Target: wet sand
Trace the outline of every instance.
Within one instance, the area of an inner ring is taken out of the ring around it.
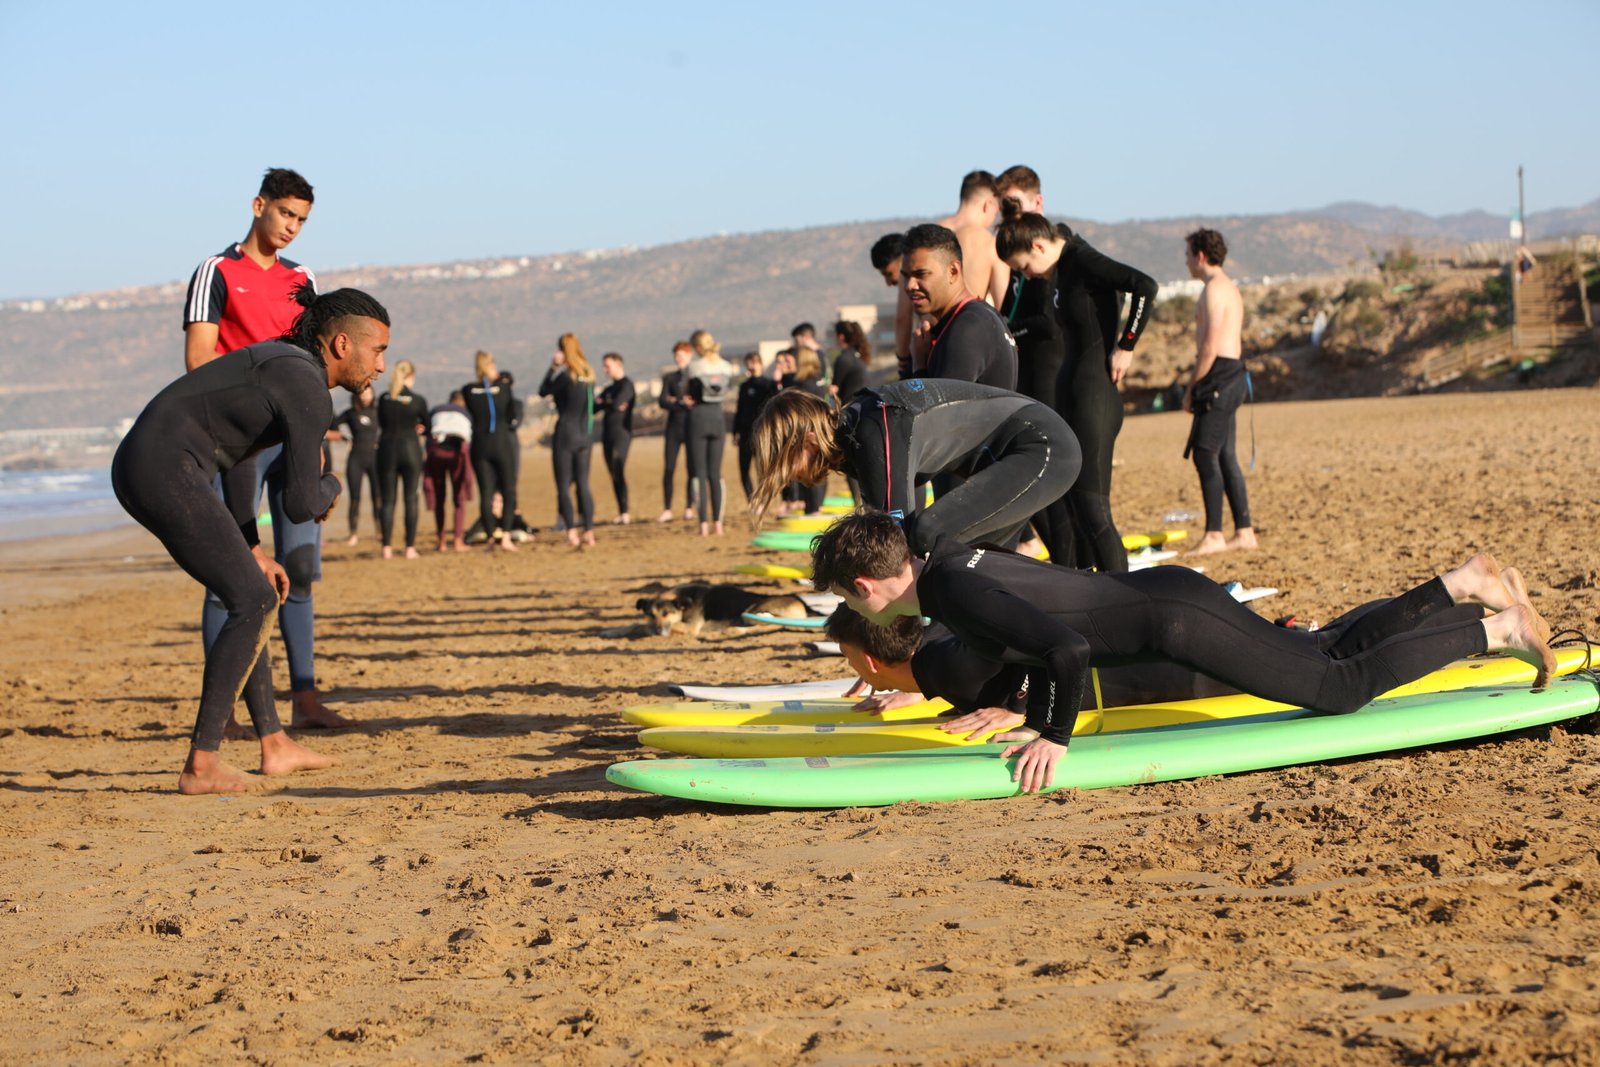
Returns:
[[[199,683],[198,590],[140,530],[1,546],[0,711],[0,989],[7,1003],[0,1061],[89,1063],[526,1062],[597,1064],[1385,1063],[1600,1061],[1600,741],[1583,729],[1551,728],[1484,743],[1200,781],[997,801],[822,812],[728,810],[620,791],[603,781],[605,766],[640,751],[615,709],[665,696],[665,682],[750,683],[842,676],[842,661],[805,659],[797,636],[769,632],[613,641],[597,631],[635,620],[632,602],[649,583],[727,577],[733,564],[762,558],[742,531],[702,541],[682,522],[599,528],[599,548],[578,554],[547,532],[516,556],[435,554],[427,516],[421,561],[378,561],[371,539],[349,550],[338,515],[318,592],[319,672],[327,700],[363,728],[300,738],[342,762],[232,799],[174,795]],[[1262,551],[1207,560],[1210,576],[1281,588],[1260,610],[1321,618],[1419,582],[1481,548],[1521,567],[1550,622],[1600,634],[1596,390],[1259,405],[1253,412],[1260,462],[1249,480]],[[1194,470],[1180,459],[1187,421],[1173,414],[1129,419],[1120,440],[1113,507],[1124,532],[1159,528],[1165,511],[1201,511]],[[524,453],[524,515],[546,527],[555,515],[547,450]],[[636,516],[660,511],[660,440],[643,438],[632,452]],[[603,522],[615,513],[598,461],[593,485]],[[253,768],[254,744],[227,743],[224,757]]]

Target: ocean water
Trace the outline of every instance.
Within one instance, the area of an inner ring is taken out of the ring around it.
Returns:
[[[59,536],[109,529],[132,521],[116,501],[110,482],[109,466],[82,469],[40,470],[0,470],[0,541]]]

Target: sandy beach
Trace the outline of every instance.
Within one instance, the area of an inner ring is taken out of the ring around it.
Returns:
[[[0,1063],[1038,1064],[1600,1063],[1600,744],[1587,723],[1432,750],[1198,781],[982,802],[814,812],[719,808],[625,792],[605,783],[606,765],[643,754],[616,710],[667,696],[667,682],[747,684],[843,676],[841,659],[806,659],[793,633],[761,632],[616,641],[598,631],[636,620],[633,602],[652,583],[732,578],[732,565],[760,559],[741,520],[723,540],[698,539],[686,522],[611,527],[612,493],[595,460],[600,546],[579,554],[547,532],[517,555],[434,554],[431,515],[422,520],[423,559],[379,561],[372,536],[348,549],[341,503],[317,591],[319,674],[327,703],[361,721],[360,729],[298,736],[341,763],[228,798],[175,795],[200,681],[199,590],[140,529],[0,545],[0,746],[0,993],[6,1001]],[[1600,636],[1598,391],[1578,389],[1261,405],[1241,415],[1240,456],[1259,455],[1249,483],[1262,550],[1207,560],[1209,576],[1281,589],[1260,611],[1322,618],[1413,585],[1481,549],[1523,569],[1550,623]],[[1113,508],[1124,532],[1156,529],[1171,510],[1201,511],[1196,474],[1182,458],[1186,416],[1130,417],[1119,441]],[[555,516],[548,450],[524,453],[523,514],[546,529]],[[636,516],[660,511],[660,439],[644,437],[632,450]],[[255,744],[232,742],[223,757],[253,768]],[[281,710],[287,719],[288,680],[274,637]]]

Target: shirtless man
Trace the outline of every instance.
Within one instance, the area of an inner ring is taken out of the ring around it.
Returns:
[[[1195,415],[1185,456],[1192,455],[1200,480],[1205,509],[1206,534],[1190,555],[1208,555],[1232,549],[1256,549],[1258,545],[1249,512],[1245,481],[1236,456],[1236,414],[1248,391],[1248,378],[1241,359],[1243,306],[1238,288],[1222,268],[1228,248],[1220,232],[1203,228],[1186,236],[1186,264],[1191,276],[1206,283],[1196,309],[1197,357],[1192,379],[1183,399],[1184,410]],[[1225,540],[1222,531],[1222,501],[1225,494],[1234,519],[1235,535]]]

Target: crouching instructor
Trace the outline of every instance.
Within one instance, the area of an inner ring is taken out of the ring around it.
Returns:
[[[181,794],[209,794],[249,790],[251,779],[220,761],[218,750],[234,704],[248,687],[253,698],[247,702],[261,746],[261,774],[280,774],[332,765],[333,759],[305,749],[287,736],[275,712],[267,643],[274,612],[289,591],[285,570],[262,551],[256,529],[254,455],[281,443],[286,476],[284,507],[290,521],[325,519],[340,495],[339,479],[321,469],[321,441],[334,413],[328,391],[337,385],[357,394],[383,372],[390,320],[382,305],[363,292],[346,288],[320,296],[304,286],[294,296],[304,309],[285,337],[240,348],[204,364],[168,386],[149,403],[121,443],[112,464],[112,485],[123,508],[162,542],[177,564],[221,599],[228,618],[207,654],[191,749],[177,785]],[[223,475],[223,500],[210,487],[219,470]]]

